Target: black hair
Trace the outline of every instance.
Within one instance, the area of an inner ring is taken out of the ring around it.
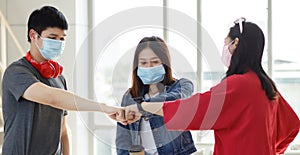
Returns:
[[[230,76],[234,74],[243,74],[250,70],[254,71],[258,76],[261,83],[262,87],[266,94],[269,99],[272,100],[276,99],[277,95],[277,89],[274,82],[272,80],[266,73],[261,65],[264,48],[265,40],[263,32],[256,24],[249,22],[242,22],[243,30],[241,34],[239,24],[235,24],[232,28],[231,26],[228,36],[233,40],[236,38],[240,38],[235,52],[233,52],[230,65],[226,73],[226,77]]]
[[[33,11],[29,17],[28,22],[27,24],[28,28],[27,36],[28,42],[31,42],[29,35],[29,31],[32,29],[34,29],[40,36],[41,34],[41,32],[50,27],[55,27],[59,28],[63,30],[67,30],[68,28],[68,24],[66,19],[64,15],[58,10],[54,7],[50,6],[45,6],[40,9]]]

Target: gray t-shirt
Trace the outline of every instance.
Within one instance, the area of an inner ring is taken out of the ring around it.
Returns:
[[[22,96],[26,89],[34,83],[37,82],[41,82],[47,85],[63,89],[67,89],[64,77],[62,76],[55,78],[45,79],[40,74],[25,58],[22,58],[8,66],[4,74],[2,86],[2,96],[4,124],[4,142],[2,150],[3,155],[61,155],[61,130],[63,117],[66,113],[62,110],[45,105],[40,104],[24,99]]]

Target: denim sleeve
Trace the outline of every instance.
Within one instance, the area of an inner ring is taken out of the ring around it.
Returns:
[[[176,83],[171,86],[170,90],[169,90],[166,92],[161,93],[158,95],[152,98],[151,98],[150,102],[158,102],[167,101],[171,101],[182,98],[187,98],[192,95],[194,87],[193,88],[193,84],[190,80],[186,79],[183,78],[183,79],[178,80]]]
[[[130,130],[128,125],[123,125],[119,123],[117,123],[117,127],[116,142],[116,146],[117,154],[120,155],[129,155],[129,151],[128,151],[130,147],[132,144],[132,140]]]
[[[175,88],[171,91],[166,94],[166,101],[168,101],[175,100],[180,98],[184,99],[182,98],[187,98],[192,95],[194,87],[192,82],[190,80],[186,79],[180,79],[179,82],[179,86]]]
[[[124,150],[120,149],[117,148],[117,155],[129,155],[129,154],[128,150]]]
[[[121,105],[123,107],[128,106],[133,104],[137,104],[136,103],[130,94],[129,90],[130,91],[129,89],[123,96],[122,98]]]
[[[129,148],[131,147],[132,143],[132,138],[130,130],[129,125],[122,125],[121,123],[117,123],[117,128],[116,137],[115,144],[116,142],[116,147],[117,155],[129,155]],[[129,94],[129,89],[123,96],[121,104],[122,107],[135,103],[131,98]]]

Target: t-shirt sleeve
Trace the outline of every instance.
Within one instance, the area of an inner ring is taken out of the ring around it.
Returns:
[[[66,81],[63,75],[62,75],[58,77],[61,81],[63,85],[65,90],[67,90],[67,86]],[[63,110],[63,116],[67,116],[68,115],[68,111],[67,110]]]
[[[19,100],[23,95],[27,88],[33,84],[34,83],[39,82],[39,81],[29,68],[26,67],[21,65],[13,65],[9,67],[8,67],[4,75],[3,81],[5,81],[5,84],[8,89],[15,98],[17,100]]]
[[[67,116],[68,115],[68,111],[66,110],[63,111],[63,116]]]

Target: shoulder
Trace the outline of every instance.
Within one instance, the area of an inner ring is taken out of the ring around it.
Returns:
[[[235,74],[228,77],[221,81],[222,82],[218,85],[221,86],[225,86],[229,89],[234,90],[243,90],[247,89],[247,91],[253,90],[257,90],[261,89],[261,86],[260,81],[258,77],[255,72],[250,71],[243,74]]]
[[[132,96],[130,92],[130,89],[128,89],[124,94],[122,98],[121,105],[122,106],[126,106],[132,104],[133,98],[132,100]]]
[[[6,68],[5,73],[4,75],[8,76],[12,74],[21,73],[31,73],[32,71],[30,70],[30,66],[31,65],[27,64],[26,63],[23,59],[23,58],[20,59],[12,63]]]
[[[259,81],[258,76],[253,71],[249,71],[243,74],[235,74],[230,76],[225,79],[227,83],[230,83],[235,84],[233,83],[239,84],[243,83],[244,84],[251,84],[251,83]]]
[[[128,89],[127,89],[123,96],[130,96],[131,98],[131,92],[130,94],[131,88],[130,88]]]
[[[177,82],[188,82],[192,83],[192,81],[186,78],[181,78],[176,81]]]
[[[12,68],[19,67],[17,66],[24,67],[26,66],[22,58],[18,60],[13,62],[8,66],[6,70],[8,70]]]
[[[186,78],[181,78],[177,80],[171,85],[192,85],[193,87],[193,85],[192,81]]]

